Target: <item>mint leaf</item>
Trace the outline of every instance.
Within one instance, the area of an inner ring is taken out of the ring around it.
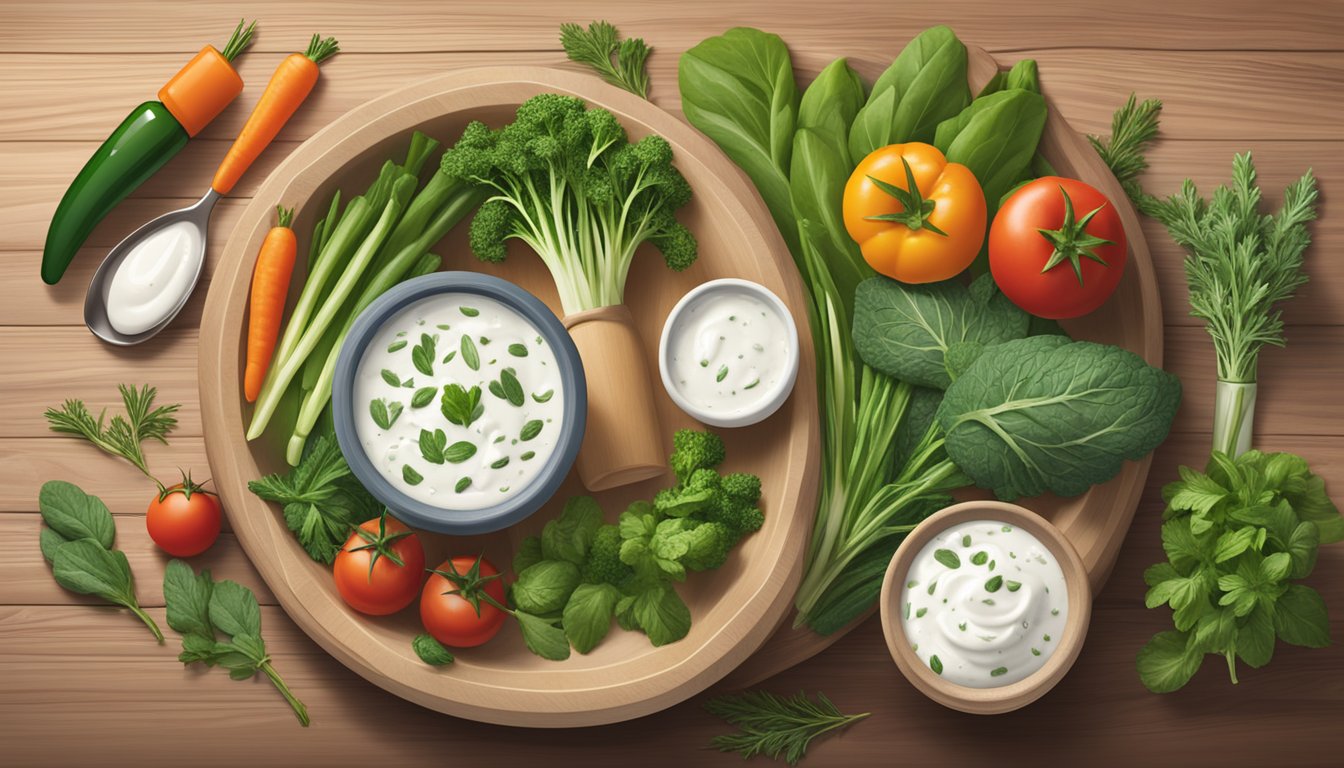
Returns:
[[[1186,572],[1198,565],[1211,561],[1214,550],[1214,538],[1206,534],[1196,534],[1192,529],[1190,518],[1181,518],[1164,523],[1161,530],[1162,545],[1172,565],[1181,572]]]
[[[468,427],[483,414],[484,407],[481,403],[481,390],[479,386],[473,386],[468,390],[457,384],[449,384],[444,387],[441,399],[441,411],[449,422],[459,426]]]
[[[1290,577],[1297,579],[1306,577],[1314,570],[1319,546],[1319,529],[1315,523],[1308,521],[1304,521],[1294,528],[1287,542],[1287,552],[1291,560]]]
[[[567,659],[570,654],[570,647],[563,630],[544,619],[518,609],[513,613],[518,622],[525,643],[529,650],[543,658],[556,661]]]
[[[563,610],[562,622],[565,634],[576,651],[584,655],[595,648],[609,632],[616,605],[621,597],[620,591],[611,584],[581,584],[572,593]]]
[[[1217,540],[1214,550],[1214,562],[1221,563],[1230,560],[1250,548],[1255,541],[1257,529],[1253,527],[1245,527],[1224,533]]]
[[[421,428],[418,440],[418,445],[422,458],[429,463],[440,465],[445,462],[445,450],[447,446],[447,435],[442,429],[436,429],[432,432]]]
[[[250,590],[231,580],[222,580],[215,583],[209,599],[209,619],[215,627],[229,635],[248,635],[259,636],[261,632],[261,617],[259,607],[255,597]]]
[[[1276,600],[1273,622],[1275,631],[1279,638],[1290,644],[1312,648],[1326,647],[1331,644],[1329,620],[1325,605],[1318,591],[1306,586],[1293,584]]]
[[[654,646],[661,646],[680,640],[688,634],[691,624],[691,616],[688,608],[673,588],[666,584],[660,584],[638,594],[631,607],[633,619],[646,634]]]
[[[1181,480],[1165,487],[1162,492],[1170,508],[1206,513],[1211,510],[1228,495],[1229,491],[1208,475],[1196,471],[1182,465],[1179,469]]]
[[[1187,651],[1188,635],[1183,632],[1166,631],[1156,634],[1140,651],[1136,661],[1141,682],[1153,693],[1165,693],[1178,690],[1188,683],[1198,669],[1202,660],[1202,654]]]
[[[430,404],[433,400],[438,391],[437,387],[423,387],[415,390],[411,400],[411,408],[421,408]]]
[[[475,445],[467,441],[458,441],[447,447],[443,454],[443,458],[448,462],[454,464],[459,464],[466,461],[476,454],[477,450]]]
[[[1235,641],[1236,656],[1253,668],[1262,667],[1272,659],[1275,640],[1275,630],[1270,608],[1265,605],[1261,605],[1249,614],[1249,618],[1238,630]]]
[[[478,351],[475,344],[468,335],[461,336],[460,349],[463,361],[472,371],[478,371],[480,367],[480,361]]]
[[[442,666],[453,663],[455,657],[441,643],[432,636],[426,633],[420,633],[412,640],[412,648],[419,658],[427,664],[434,666]]]
[[[546,615],[560,613],[580,582],[580,573],[575,563],[553,560],[544,560],[525,569],[518,575],[518,579],[511,587],[514,604],[522,611],[536,615]]]
[[[209,616],[209,606],[213,583],[208,570],[204,570],[198,575],[183,561],[174,559],[166,566],[163,587],[167,624],[180,634],[194,636],[213,641],[215,637],[214,628]]]
[[[111,514],[103,502],[97,497],[87,494],[72,483],[61,481],[48,481],[43,484],[39,492],[38,503],[42,518],[48,527],[65,540],[92,539],[107,550],[112,548],[115,535],[115,524]]]

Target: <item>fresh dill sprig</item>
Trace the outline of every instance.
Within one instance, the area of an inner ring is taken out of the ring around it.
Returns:
[[[749,691],[720,697],[706,701],[705,707],[710,713],[738,727],[738,731],[713,737],[712,746],[724,752],[737,752],[747,759],[760,753],[796,765],[803,757],[812,740],[827,733],[838,730],[867,717],[870,713],[848,715],[841,713],[827,697],[818,692],[815,701],[800,693],[792,697],[782,696],[766,691]]]
[[[105,424],[106,409],[94,420],[83,401],[75,399],[66,400],[60,409],[48,408],[44,414],[54,432],[81,436],[105,452],[125,459],[151,478],[142,450],[142,443],[147,440],[155,440],[166,445],[166,437],[178,424],[174,415],[180,408],[179,404],[155,407],[156,389],[147,385],[139,389],[123,384],[119,388],[126,410],[125,415],[115,415]]]
[[[640,38],[630,38],[620,41],[617,29],[607,21],[594,21],[585,29],[576,23],[563,23],[560,27],[560,42],[570,60],[590,66],[606,81],[644,98],[648,96],[649,80],[646,66],[647,58],[653,50]]]
[[[1132,92],[1126,103],[1114,113],[1111,125],[1111,136],[1105,139],[1094,135],[1087,136],[1089,141],[1120,182],[1129,197],[1138,205],[1144,196],[1137,179],[1148,167],[1144,152],[1148,144],[1156,137],[1163,102],[1156,99],[1149,99],[1139,103]]]

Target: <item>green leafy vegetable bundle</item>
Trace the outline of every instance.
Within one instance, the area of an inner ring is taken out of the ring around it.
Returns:
[[[1021,182],[1051,171],[1036,152],[1047,114],[1032,62],[1020,62],[972,97],[968,86],[966,48],[946,26],[921,32],[868,90],[843,58],[832,62],[799,97],[788,50],[780,37],[740,27],[701,42],[682,57],[679,74],[684,112],[692,124],[711,137],[754,181],[792,253],[810,291],[810,319],[818,360],[823,433],[822,491],[804,581],[796,598],[798,622],[824,634],[836,631],[873,605],[889,559],[902,538],[918,521],[950,501],[949,491],[974,482],[1007,499],[1049,490],[1072,495],[1113,476],[1124,459],[1139,458],[1164,439],[1179,400],[1179,382],[1123,350],[1032,333],[1057,331],[1015,309],[985,277],[970,287],[955,283],[909,287],[875,277],[843,226],[841,194],[858,160],[875,148],[904,141],[933,142],[949,159],[969,167],[983,186],[992,218],[999,200]]]
[[[1179,480],[1167,486],[1162,541],[1168,560],[1145,571],[1148,607],[1171,606],[1175,630],[1158,633],[1138,654],[1139,679],[1153,692],[1171,692],[1184,686],[1198,670],[1206,654],[1223,655],[1235,684],[1237,658],[1255,669],[1270,662],[1277,639],[1299,646],[1320,647],[1330,644],[1328,616],[1318,592],[1297,582],[1313,571],[1319,545],[1344,540],[1344,521],[1304,459],[1290,453],[1265,454],[1251,449],[1259,354],[1264,346],[1285,344],[1279,305],[1308,279],[1302,268],[1310,237],[1307,226],[1316,216],[1317,189],[1310,169],[1285,190],[1281,209],[1275,214],[1260,213],[1262,195],[1250,154],[1234,156],[1231,181],[1205,200],[1188,178],[1179,193],[1163,200],[1143,192],[1137,177],[1148,167],[1142,151],[1157,133],[1161,102],[1131,98],[1113,118],[1111,138],[1091,140],[1143,213],[1156,218],[1188,253],[1185,263],[1192,315],[1204,319],[1215,348],[1217,371],[1212,455],[1204,473],[1182,466]]]
[[[670,462],[679,484],[658,493],[653,502],[635,501],[621,514],[617,524],[604,524],[601,509],[590,496],[571,499],[560,516],[546,524],[539,536],[524,539],[512,565],[518,579],[510,586],[510,599],[528,645],[536,654],[553,659],[568,658],[570,647],[587,654],[608,634],[613,617],[623,629],[643,631],[656,647],[683,639],[691,627],[691,613],[672,585],[692,572],[715,569],[723,564],[734,546],[744,537],[762,526],[764,519],[758,504],[762,490],[758,476],[740,473],[721,475],[716,469],[726,457],[721,439],[712,433],[683,430],[676,433]]]

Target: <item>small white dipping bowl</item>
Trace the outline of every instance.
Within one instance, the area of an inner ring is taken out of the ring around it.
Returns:
[[[659,366],[662,382],[669,396],[684,412],[707,425],[730,428],[749,426],[761,422],[777,411],[788,398],[795,384],[799,366],[799,349],[797,328],[787,307],[773,292],[758,283],[735,278],[723,278],[704,283],[687,293],[672,309],[663,327],[659,348]],[[785,330],[786,359],[781,362],[783,373],[770,389],[761,393],[750,407],[736,410],[730,413],[705,409],[688,398],[680,389],[671,368],[672,359],[671,340],[694,307],[710,298],[728,293],[756,298],[771,309],[782,323]]]

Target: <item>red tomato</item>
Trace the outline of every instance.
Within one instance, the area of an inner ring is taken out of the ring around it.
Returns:
[[[445,561],[433,572],[426,583],[421,597],[420,608],[422,623],[427,632],[444,645],[454,647],[475,647],[487,642],[499,631],[507,615],[501,608],[505,602],[504,584],[497,569],[481,557],[474,558],[463,556]]]
[[[1098,309],[1114,291],[1121,278],[1127,258],[1127,242],[1117,209],[1101,192],[1081,181],[1058,177],[1042,177],[1021,187],[1002,205],[991,225],[989,244],[989,264],[998,287],[1020,308],[1039,317],[1050,319],[1076,318]]]
[[[333,568],[335,584],[342,597],[352,608],[369,615],[386,615],[398,612],[412,603],[419,591],[425,564],[424,550],[417,535],[400,522],[385,514],[361,524],[345,543],[336,556]]]
[[[214,544],[221,530],[222,509],[218,496],[203,490],[186,475],[183,482],[161,491],[149,504],[146,515],[146,526],[151,539],[164,551],[176,557],[190,557],[201,553]]]

